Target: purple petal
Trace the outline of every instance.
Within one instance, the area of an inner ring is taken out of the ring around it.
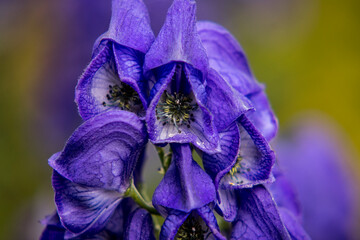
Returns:
[[[201,21],[197,23],[198,32],[201,39],[202,43],[206,50],[209,59],[210,67],[214,69],[233,87],[242,94],[245,95],[256,92],[262,89],[261,85],[256,80],[252,74],[243,49],[237,41],[226,29],[219,25],[211,22]]]
[[[274,154],[265,138],[257,130],[247,118],[243,115],[239,120],[240,137],[241,139],[240,150],[238,154],[239,158],[231,173],[226,174],[221,180],[220,184],[227,188],[248,188],[258,184],[270,183],[274,181],[271,171],[275,158]]]
[[[146,142],[146,131],[144,125],[135,114],[124,111],[111,111],[98,115],[82,124],[73,134],[70,138],[61,154],[56,159],[52,157],[49,162],[50,166],[52,167],[63,176],[73,182],[78,184],[82,184],[88,187],[102,188],[108,190],[114,190],[121,193],[125,192],[128,187],[131,176],[140,153],[144,147]]]
[[[60,220],[58,215],[55,211],[55,213],[51,215],[46,217],[41,223],[45,225],[47,225],[46,226],[40,238],[40,240],[64,240],[65,228],[61,225]]]
[[[311,239],[305,231],[301,224],[300,225],[299,219],[294,216],[293,213],[288,210],[289,209],[279,207],[279,213],[285,225],[292,240],[309,240]]]
[[[156,108],[161,98],[165,91],[171,92],[171,85],[176,69],[177,69],[176,64],[170,64],[160,68],[163,70],[162,74],[150,93],[152,99],[148,109],[146,118],[148,129],[149,137],[154,144],[174,142],[179,143],[193,143],[198,148],[207,152],[213,152],[219,149],[217,132],[211,121],[211,116],[209,112],[198,99],[201,89],[197,88],[188,89],[188,91],[192,91],[195,96],[195,100],[193,100],[198,106],[197,110],[192,111],[195,121],[191,122],[190,127],[185,124],[177,127],[174,124],[170,123],[164,125],[161,119],[157,119],[156,112]],[[188,80],[183,80],[184,84],[186,84]]]
[[[276,136],[278,129],[278,121],[273,112],[271,108],[270,104],[264,91],[253,94],[247,96],[255,107],[255,111],[247,113],[248,118],[268,141],[272,140]]]
[[[128,224],[124,238],[126,240],[155,240],[155,238],[153,234],[153,227],[151,215],[145,210],[144,209],[138,208],[130,215],[129,219]]]
[[[79,80],[75,92],[75,100],[78,106],[80,114],[84,120],[86,120],[100,113],[110,109],[121,109],[117,106],[104,106],[103,103],[108,103],[107,94],[109,94],[109,85],[116,85],[120,86],[124,83],[130,86],[136,92],[141,102],[131,110],[138,113],[141,112],[142,108],[146,108],[147,104],[143,94],[144,90],[144,86],[142,84],[142,79],[140,63],[136,52],[119,46],[115,47],[115,58],[114,55],[114,51],[111,43],[105,45],[102,49],[92,60]]]
[[[224,219],[225,220],[229,222],[233,222],[235,219],[237,215],[237,211],[238,207],[237,206],[236,189],[225,189],[221,187],[218,190],[218,198],[217,207],[216,209],[218,212]]]
[[[202,45],[196,29],[196,3],[192,0],[175,0],[170,8],[169,8],[165,22],[158,36],[145,57],[145,62],[144,71],[147,71],[168,63],[172,61],[185,62],[193,66],[204,73],[206,73],[208,68],[208,61],[205,50]]]
[[[52,182],[55,192],[55,202],[57,206],[57,210],[63,226],[71,232],[66,234],[75,237],[82,234],[93,234],[101,231],[104,227],[122,198],[122,196],[119,192],[106,190],[104,189],[83,186],[72,182],[63,177],[54,170]]]
[[[145,5],[142,0],[112,0],[112,14],[109,29],[106,33],[99,37],[94,46],[97,48],[100,43],[103,39],[109,39],[123,46],[137,50],[143,53],[147,52],[154,40],[154,35],[151,29],[148,11]]]
[[[300,220],[301,218],[301,206],[297,193],[294,188],[292,184],[290,182],[285,176],[283,172],[281,171],[277,165],[276,164],[273,170],[273,171],[275,179],[276,179],[274,183],[269,184],[268,187],[269,190],[273,196],[278,206],[286,209],[289,211]]]
[[[236,220],[233,224],[233,230],[231,238],[232,239],[291,239],[278,213],[277,207],[270,194],[263,186],[259,185],[251,189],[246,189],[238,190],[239,206],[238,214]]]
[[[194,73],[190,66],[187,66],[186,69],[188,73],[190,83],[196,97],[200,101],[209,109],[211,113],[214,117],[213,121],[219,132],[227,127],[239,117],[243,114],[251,109],[252,105],[247,98],[230,87],[226,81],[222,79],[218,73],[212,69],[209,70],[209,74],[207,75],[206,82],[202,84],[201,78]],[[200,91],[201,88],[204,91]]]
[[[226,240],[226,239],[221,233],[218,225],[215,216],[209,206],[205,206],[203,207],[196,210],[196,211],[199,215],[205,222],[211,231],[212,233],[216,238],[217,239],[222,240]]]
[[[177,232],[180,227],[185,221],[190,214],[191,213],[180,212],[182,211],[171,210],[173,211],[170,211],[162,226],[160,234],[160,240],[172,240],[176,236]]]
[[[220,133],[219,132],[221,152],[214,154],[203,153],[202,157],[204,168],[209,175],[210,175],[214,182],[214,183],[217,190],[221,178],[231,169],[235,162],[237,157],[240,145],[240,133],[237,124],[233,123],[229,128]]]
[[[173,156],[171,164],[163,179],[155,191],[153,197],[153,204],[160,212],[164,212],[164,209],[173,209],[185,212],[190,212],[191,210],[199,208],[215,200],[216,195],[214,186],[211,179],[192,158],[191,150],[189,144],[172,144]]]

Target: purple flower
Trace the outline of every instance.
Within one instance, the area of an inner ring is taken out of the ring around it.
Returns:
[[[54,169],[53,180],[53,185],[55,192],[55,201],[60,218],[63,225],[68,231],[68,236],[74,237],[83,234],[93,234],[102,230],[129,188],[137,160],[145,145],[147,140],[145,126],[136,115],[130,112],[122,111],[109,111],[98,115],[88,120],[77,129],[70,138],[61,153],[54,154],[49,160],[50,166]]]
[[[264,87],[257,82],[251,71],[244,52],[240,45],[230,32],[221,26],[212,22],[200,21],[197,25],[198,33],[201,39],[203,45],[206,50],[209,61],[210,67],[216,70],[220,75],[224,79],[237,91],[247,97],[251,102],[255,109],[255,111],[246,114],[251,121],[265,138],[269,141],[275,137],[278,127],[278,123],[264,92]]]
[[[194,0],[175,0],[169,10],[163,27],[145,57],[144,72],[154,85],[150,92],[150,102],[146,118],[150,138],[154,144],[173,142],[180,143],[191,143],[198,148],[207,152],[214,152],[219,151],[219,139],[218,132],[227,127],[241,115],[252,108],[251,102],[240,93],[236,91],[213,69],[209,67],[209,62],[206,51],[202,44],[196,28],[196,5]]]
[[[90,63],[81,77],[76,88],[76,101],[78,105],[80,115],[86,120],[99,113],[111,109],[119,109],[134,112],[142,116],[147,107],[146,92],[145,94],[146,86],[142,73],[142,67],[145,54],[154,40],[154,36],[150,27],[149,19],[147,10],[143,2],[138,0],[112,0],[112,15],[109,30],[97,39],[94,46],[93,57]]]
[[[234,193],[236,189],[250,188],[256,185],[273,182],[273,178],[271,171],[275,158],[274,154],[265,138],[245,116],[242,116],[237,123],[232,124],[227,130],[220,133],[221,152],[214,154],[203,153],[202,157],[205,170],[210,175],[214,182],[218,194],[217,211],[228,221],[233,221],[236,216],[237,208],[237,199]]]
[[[153,197],[153,204],[158,211],[166,218],[160,234],[160,239],[173,239],[176,234],[184,234],[188,232],[194,231],[194,234],[198,234],[204,237],[204,231],[202,222],[205,222],[211,232],[219,239],[224,239],[220,233],[215,217],[210,207],[213,203],[216,197],[215,188],[211,179],[192,158],[191,147],[187,144],[170,144],[173,151],[173,156],[171,164],[163,179],[155,191]]]
[[[346,168],[345,163],[350,153],[344,151],[349,149],[342,147],[347,144],[343,136],[334,133],[337,127],[328,123],[323,117],[319,120],[314,120],[314,115],[310,118],[299,118],[300,124],[296,124],[288,138],[284,138],[279,141],[277,148],[279,163],[283,170],[284,174],[295,187],[302,210],[302,220],[304,227],[312,239],[352,239],[351,234],[356,221],[355,216],[357,208],[355,198],[358,194],[357,189],[352,178],[350,169]]]

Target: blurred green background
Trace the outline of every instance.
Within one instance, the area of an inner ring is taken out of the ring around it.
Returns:
[[[98,35],[106,31],[110,16],[110,0],[64,0],[60,1],[38,0],[29,1],[13,0],[0,0],[0,214],[0,239],[37,239],[42,228],[38,221],[53,210],[53,194],[50,181],[51,171],[47,164],[47,159],[55,152],[61,150],[66,140],[81,122],[73,101],[75,85],[86,64],[90,61],[92,45]],[[304,111],[319,112],[338,125],[340,130],[345,132],[344,140],[352,159],[350,163],[355,175],[359,173],[360,163],[357,157],[360,146],[360,13],[360,1],[354,0],[198,0],[198,17],[219,22],[231,31],[238,39],[246,52],[254,73],[258,80],[266,84],[268,96],[280,123],[280,132],[284,129]],[[148,0],[153,27],[158,31],[164,19],[169,0]]]

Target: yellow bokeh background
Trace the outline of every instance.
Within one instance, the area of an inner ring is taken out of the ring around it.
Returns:
[[[76,107],[72,99],[77,79],[90,59],[92,44],[98,35],[105,31],[110,12],[110,1],[101,1],[105,7],[96,10],[96,1],[78,1],[76,11],[64,5],[75,2],[67,0],[60,8],[53,1],[37,0],[30,3],[8,0],[0,2],[0,166],[0,239],[36,239],[42,228],[38,221],[53,208],[53,194],[50,181],[51,169],[47,165],[47,159],[53,153],[61,149],[67,138],[81,121],[76,115]],[[279,119],[281,130],[285,129],[303,111],[314,111],[319,112],[338,124],[340,131],[344,131],[345,140],[353,156],[350,164],[357,175],[360,171],[360,162],[357,157],[360,149],[360,16],[360,2],[356,0],[261,0],[257,1],[213,0],[199,0],[199,18],[217,21],[234,33],[246,52],[254,73],[258,80],[266,84],[266,91],[275,112]],[[92,16],[86,12],[89,5],[93,6],[92,12],[100,23],[92,28],[84,45],[76,34],[73,41],[82,46],[81,51],[75,46],[67,48],[68,59],[79,62],[77,68],[63,80],[67,87],[62,90],[70,93],[65,95],[59,94],[56,86],[61,86],[62,82],[53,76],[62,75],[65,68],[57,68],[64,60],[58,61],[63,45],[72,42],[71,32],[88,33],[79,25],[71,26],[70,22],[63,22],[70,10],[73,18],[80,12],[89,20]],[[66,113],[61,105],[62,101],[66,102],[70,117],[66,123],[48,123],[48,119],[62,119]],[[167,10],[150,9],[152,17]],[[72,58],[74,51],[80,60]],[[61,113],[55,110],[62,109]]]

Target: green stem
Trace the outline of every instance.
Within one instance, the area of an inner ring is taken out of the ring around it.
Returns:
[[[139,206],[145,209],[152,214],[156,215],[160,215],[157,210],[153,207],[151,203],[146,202],[142,196],[139,192],[134,184],[133,180],[132,179],[130,188],[128,190],[127,196],[131,197]]]

